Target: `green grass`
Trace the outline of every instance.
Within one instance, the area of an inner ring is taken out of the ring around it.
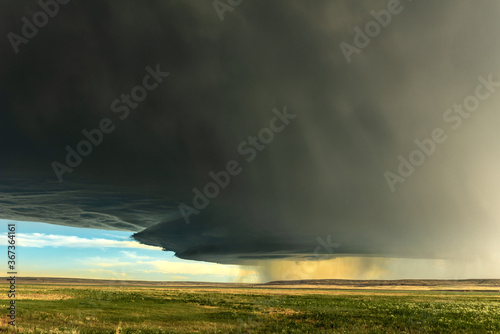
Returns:
[[[500,295],[496,293],[407,291],[376,291],[350,290],[346,291],[291,289],[264,289],[141,287],[26,285],[19,287],[17,306],[17,333],[239,333],[471,333],[500,333]],[[7,325],[3,316],[0,332],[13,332],[12,326]],[[8,301],[4,298],[1,303],[5,315]]]

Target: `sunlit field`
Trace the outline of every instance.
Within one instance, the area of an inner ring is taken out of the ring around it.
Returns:
[[[26,333],[260,333],[500,333],[500,293],[496,291],[449,291],[360,289],[289,288],[265,286],[260,287],[237,285],[225,287],[217,286],[125,286],[93,285],[20,285],[18,289],[16,329],[8,325],[6,316],[2,317],[1,332]],[[7,297],[3,296],[1,301],[6,315]]]

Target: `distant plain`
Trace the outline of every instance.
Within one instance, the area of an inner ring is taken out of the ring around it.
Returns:
[[[500,333],[500,280],[417,280],[383,281],[323,280],[271,282],[264,284],[177,282],[116,281],[55,278],[22,278],[17,281],[16,328],[7,325],[7,294],[0,295],[0,302],[5,313],[0,324],[0,331],[23,333],[277,333]]]

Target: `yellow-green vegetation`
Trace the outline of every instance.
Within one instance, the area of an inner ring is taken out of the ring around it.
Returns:
[[[0,328],[1,332],[32,333],[235,333],[470,333],[500,333],[500,294],[496,292],[462,292],[371,290],[295,289],[269,288],[150,287],[76,286],[52,285],[25,285],[18,288],[16,329],[7,325],[6,317],[8,301],[6,295],[1,301],[4,314]]]

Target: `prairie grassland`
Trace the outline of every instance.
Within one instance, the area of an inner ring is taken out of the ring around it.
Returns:
[[[18,287],[16,328],[7,325],[7,316],[2,316],[0,331],[22,333],[317,333],[500,333],[500,292],[451,292],[408,290],[353,290],[285,288],[271,287],[199,287],[121,286],[33,285],[22,285]],[[4,315],[9,301],[3,296],[0,301]]]

